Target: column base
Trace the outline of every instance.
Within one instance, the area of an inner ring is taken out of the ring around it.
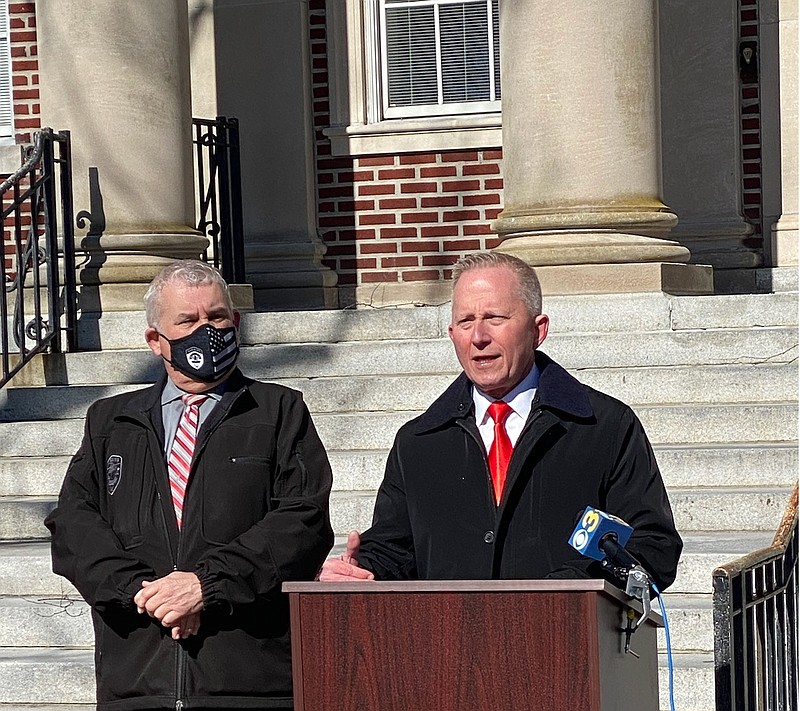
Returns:
[[[544,295],[561,295],[660,292],[676,295],[695,295],[712,294],[714,290],[713,268],[706,265],[682,264],[659,262],[644,263],[540,266],[535,267]]]
[[[780,218],[771,229],[770,244],[771,266],[781,267],[798,265],[798,251],[799,227],[797,214],[788,214]]]
[[[564,265],[663,262],[688,262],[692,254],[685,246],[669,240],[633,234],[605,231],[575,231],[567,232],[538,232],[507,237],[495,250],[516,256],[534,267]]]
[[[320,263],[325,251],[323,242],[302,234],[294,239],[284,237],[263,237],[245,245],[248,281],[253,285],[255,306],[257,310],[303,310],[332,309],[338,307],[337,274]]]

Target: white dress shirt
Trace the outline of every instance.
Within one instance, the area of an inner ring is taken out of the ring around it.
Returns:
[[[506,431],[513,446],[515,446],[529,415],[538,384],[539,372],[535,363],[528,375],[512,390],[502,398],[512,409],[505,422]],[[475,410],[476,423],[487,452],[488,453],[494,438],[494,422],[488,414],[488,408],[495,399],[487,396],[473,385],[472,393]]]

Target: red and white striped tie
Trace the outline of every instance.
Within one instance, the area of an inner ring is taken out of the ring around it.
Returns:
[[[209,396],[202,394],[184,394],[182,398],[184,409],[180,419],[168,460],[168,467],[173,504],[179,529],[181,528],[185,492],[189,479],[195,446],[198,427],[200,406]]]

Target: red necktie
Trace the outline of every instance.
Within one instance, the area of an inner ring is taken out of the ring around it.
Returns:
[[[209,397],[203,394],[184,394],[182,398],[184,409],[181,416],[168,460],[168,467],[172,498],[179,530],[181,528],[184,497],[190,474],[192,460],[195,448],[199,417],[199,406]]]
[[[488,454],[488,461],[493,483],[496,502],[499,506],[505,483],[507,468],[512,454],[513,448],[504,424],[506,419],[513,410],[505,401],[495,401],[488,407],[488,412],[494,423],[494,438]]]

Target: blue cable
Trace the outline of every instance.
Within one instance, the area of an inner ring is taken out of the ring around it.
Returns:
[[[652,587],[658,597],[659,605],[664,624],[667,652],[669,680],[669,698],[671,711],[675,711],[674,694],[674,673],[670,634],[667,616],[661,593],[655,584],[652,584]]]

